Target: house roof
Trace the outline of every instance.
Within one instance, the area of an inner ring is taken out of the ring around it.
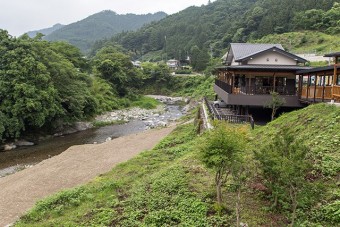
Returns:
[[[257,71],[261,71],[284,72],[295,72],[299,71],[313,69],[310,67],[301,66],[293,65],[235,65],[231,66],[226,66],[218,67],[218,69],[222,69],[239,71],[242,70]]]
[[[333,52],[335,53],[330,53],[323,56],[325,57],[340,57],[340,52]]]
[[[318,73],[320,72],[333,71],[334,69],[334,65],[330,66],[328,66],[313,68],[308,69],[299,71],[297,71],[297,74],[301,75],[304,74]],[[338,69],[340,69],[340,66],[337,66]]]
[[[283,50],[285,50],[284,49],[281,44],[261,44],[241,43],[231,43],[231,44],[229,52],[224,55],[223,58],[226,59],[227,64],[229,64],[232,62],[233,58],[233,56],[236,61],[238,60],[253,54],[256,53],[266,50],[275,46]]]
[[[261,44],[241,43],[231,43],[231,47],[229,51],[224,57],[226,60],[227,65],[230,65],[233,59],[234,58],[236,62],[241,62],[250,59],[251,57],[255,57],[255,56],[268,51],[276,51],[282,54],[299,62],[303,63],[307,62],[307,60],[295,55],[285,51],[281,44]]]

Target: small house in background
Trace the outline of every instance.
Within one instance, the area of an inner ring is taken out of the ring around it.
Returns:
[[[132,61],[133,66],[137,68],[141,68],[141,62],[139,61]]]
[[[167,64],[171,71],[172,70],[176,70],[180,69],[180,63],[179,61],[175,59],[170,59],[172,60],[168,60],[167,63]]]
[[[302,70],[311,68],[305,66],[306,60],[298,56],[285,51],[281,44],[261,44],[239,43],[231,43],[231,47],[227,54],[223,56],[224,65],[217,68],[218,74],[215,83],[214,89],[216,93],[227,105],[231,106],[236,110],[237,114],[249,114],[249,108],[262,108],[269,103],[272,98],[270,92],[276,92],[285,100],[284,107],[301,107],[298,94],[296,72]]]
[[[297,73],[299,76],[299,96],[301,101],[306,103],[327,102],[333,101],[340,102],[340,52],[326,54],[324,57],[330,57],[334,59],[334,65],[327,66],[323,67],[319,67],[311,69],[298,71]]]

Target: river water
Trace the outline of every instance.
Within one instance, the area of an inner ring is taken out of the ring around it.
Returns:
[[[49,158],[59,154],[66,150],[70,147],[74,145],[102,143],[109,137],[114,139],[122,136],[140,132],[148,129],[147,121],[139,120],[133,120],[125,124],[105,126],[98,128],[94,128],[79,132],[67,135],[44,140],[33,146],[27,147],[23,147],[7,152],[0,152],[0,177],[3,177],[29,167]],[[180,107],[177,105],[167,105],[164,113],[153,117],[153,119],[157,118],[164,121],[174,120],[180,118],[183,114]]]

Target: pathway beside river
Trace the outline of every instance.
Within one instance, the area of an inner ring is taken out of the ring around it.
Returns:
[[[140,153],[146,150],[151,149],[173,130],[175,126],[165,128],[149,130],[143,132],[122,137],[101,144],[93,145],[82,145],[70,147],[69,149],[59,155],[55,156],[40,163],[32,167],[0,179],[0,226],[5,226],[14,222],[29,209],[39,200],[63,189],[72,188],[88,182],[98,175],[109,171],[117,164],[128,160]]]

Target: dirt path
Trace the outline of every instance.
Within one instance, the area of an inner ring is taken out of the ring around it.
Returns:
[[[141,133],[118,138],[102,144],[73,146],[61,154],[46,160],[32,167],[0,179],[0,226],[5,226],[14,222],[40,199],[66,188],[71,188],[85,183],[102,173],[108,172],[117,164],[128,160],[145,150],[153,148],[158,142],[172,131],[176,126],[166,128],[146,131]]]

